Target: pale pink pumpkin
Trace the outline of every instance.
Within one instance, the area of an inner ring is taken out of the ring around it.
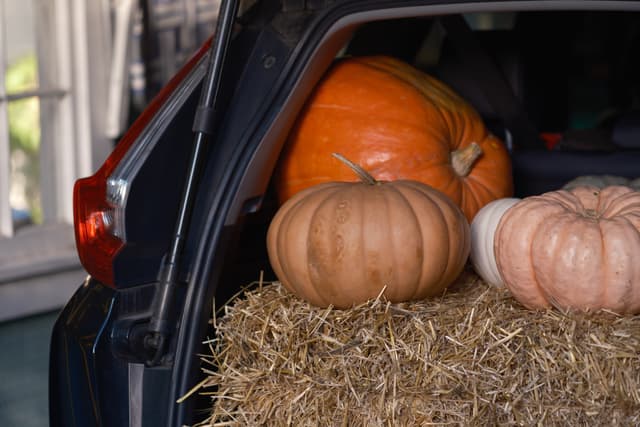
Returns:
[[[530,308],[544,308],[552,305],[564,309],[590,310],[607,309],[620,313],[640,313],[640,193],[624,186],[612,186],[601,189],[584,185],[567,191],[561,190],[526,198],[507,210],[499,222],[494,241],[497,266],[506,286],[518,301]]]

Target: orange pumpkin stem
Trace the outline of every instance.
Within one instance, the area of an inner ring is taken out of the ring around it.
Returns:
[[[365,170],[360,166],[351,161],[342,155],[338,153],[332,153],[332,156],[336,158],[342,162],[355,172],[358,175],[362,182],[372,185],[378,184],[378,181]]]
[[[464,177],[468,175],[472,169],[476,161],[483,153],[482,148],[476,142],[472,142],[471,144],[464,148],[451,152],[451,164],[454,170],[459,176]]]

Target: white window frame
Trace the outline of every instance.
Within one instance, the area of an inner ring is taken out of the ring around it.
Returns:
[[[8,101],[2,83],[0,90],[0,321],[59,307],[67,300],[85,276],[78,259],[73,236],[73,184],[79,178],[90,175],[101,165],[111,151],[113,142],[106,135],[106,117],[109,73],[111,62],[111,37],[110,4],[108,0],[34,0],[35,26],[38,30],[37,45],[39,87],[35,92],[41,99],[40,185],[44,225],[33,226],[14,232],[9,201],[10,175],[7,108]],[[6,57],[2,51],[5,42],[0,30],[0,58]],[[4,82],[5,64],[0,62],[0,82]],[[11,97],[24,97],[30,94],[22,93]],[[0,19],[12,19],[7,17],[0,14]]]

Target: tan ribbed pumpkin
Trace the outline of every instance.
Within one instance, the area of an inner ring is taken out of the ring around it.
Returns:
[[[496,262],[505,284],[517,300],[528,308],[544,308],[552,305],[564,309],[593,310],[605,308],[620,313],[639,313],[640,307],[640,193],[624,186],[612,186],[601,189],[595,187],[585,186],[566,190],[555,191],[524,199],[506,211],[499,222],[494,241]]]
[[[470,247],[469,225],[460,209],[441,192],[416,181],[378,182],[356,165],[351,164],[362,178],[362,182],[331,182],[317,185],[302,191],[289,200],[278,210],[268,230],[267,245],[270,262],[278,278],[287,289],[316,306],[344,308],[375,298],[384,290],[384,297],[393,302],[414,300],[441,293],[461,272],[468,256]]]

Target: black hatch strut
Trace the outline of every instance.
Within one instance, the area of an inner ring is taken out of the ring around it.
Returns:
[[[179,264],[189,223],[189,217],[194,197],[199,166],[208,137],[214,134],[218,119],[217,105],[222,69],[238,8],[238,0],[222,0],[220,12],[211,48],[208,66],[193,126],[195,134],[194,143],[183,193],[179,208],[173,239],[159,272],[160,281],[152,307],[152,314],[144,345],[152,354],[146,365],[153,366],[158,364],[164,354],[172,326],[171,318],[174,308]]]

